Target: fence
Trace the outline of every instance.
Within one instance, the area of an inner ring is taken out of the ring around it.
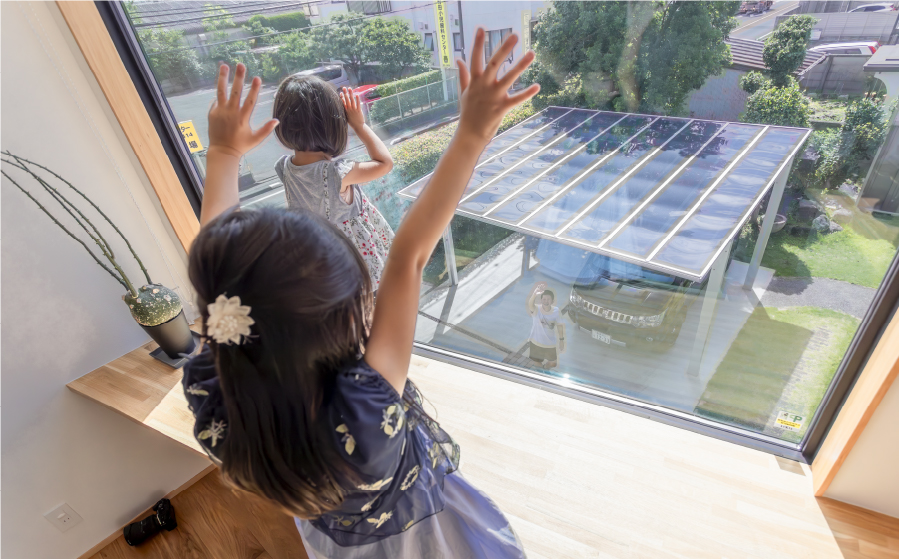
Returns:
[[[424,118],[426,113],[431,116],[438,116],[444,112],[450,112],[458,109],[458,82],[456,78],[451,78],[447,80],[429,84],[375,100],[370,106],[368,113],[370,124],[374,126],[384,126],[395,122],[413,118],[417,120]]]
[[[844,54],[829,54],[814,65],[805,70],[799,77],[799,84],[809,92],[814,92],[822,94],[847,95],[862,95],[869,89],[868,77],[864,73],[863,67],[871,55],[858,54],[854,55]]]
[[[889,11],[885,12],[861,13],[818,13],[813,16],[818,20],[812,31],[812,44],[860,41],[878,41],[884,44],[892,44],[890,40],[895,40],[894,32],[899,15],[899,11]],[[776,16],[775,28],[779,25],[790,16]]]

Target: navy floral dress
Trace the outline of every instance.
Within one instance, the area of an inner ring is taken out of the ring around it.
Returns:
[[[452,476],[454,489],[464,486],[465,495],[448,494],[455,503],[462,497],[466,508],[474,509],[473,518],[459,520],[458,514],[436,515],[447,508],[448,495],[444,481],[459,465],[459,447],[446,432],[423,412],[421,395],[410,381],[406,384],[405,399],[374,369],[360,359],[337,374],[335,396],[326,408],[334,443],[363,480],[356,489],[347,493],[339,509],[309,521],[298,520],[298,527],[317,557],[354,557],[352,548],[366,551],[360,557],[400,557],[396,548],[402,538],[391,538],[405,533],[421,522],[431,538],[438,520],[453,520],[453,530],[442,529],[441,534],[453,541],[440,544],[457,549],[467,544],[457,539],[483,539],[483,535],[457,534],[457,524],[500,525],[486,530],[489,541],[485,549],[509,551],[471,557],[523,557],[517,538],[502,514],[487,497],[469,485],[458,475]],[[195,436],[213,460],[220,464],[222,443],[228,432],[228,420],[211,352],[207,347],[185,367],[183,383],[188,402],[196,418]],[[427,546],[415,548],[417,556],[454,557],[451,551],[421,554],[423,549],[431,549]],[[490,519],[479,518],[482,512],[492,515]],[[386,539],[390,544],[377,545]]]

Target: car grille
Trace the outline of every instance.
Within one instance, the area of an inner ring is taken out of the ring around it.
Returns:
[[[590,302],[585,300],[584,303],[584,308],[592,314],[614,322],[625,324],[631,324],[635,318],[634,316],[603,308]]]

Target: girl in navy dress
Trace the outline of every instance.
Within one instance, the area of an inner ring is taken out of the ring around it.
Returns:
[[[423,268],[451,218],[479,156],[507,111],[536,94],[537,85],[510,96],[509,88],[534,58],[530,51],[502,78],[496,74],[518,40],[512,35],[484,66],[484,29],[477,30],[470,71],[460,62],[461,118],[455,135],[428,185],[406,215],[390,249],[374,308],[370,275],[357,249],[337,227],[312,213],[283,210],[234,211],[238,204],[238,160],[278,126],[274,119],[255,131],[248,125],[261,82],[255,77],[243,105],[240,101],[246,69],[239,64],[228,95],[228,67],[220,67],[216,101],[210,110],[206,184],[201,213],[201,230],[190,251],[189,273],[202,308],[207,345],[185,368],[184,390],[196,419],[195,435],[232,485],[269,499],[294,517],[311,559],[378,558],[473,558],[496,559],[525,557],[520,543],[505,517],[490,499],[458,474],[459,447],[422,408],[422,397],[407,378]]]

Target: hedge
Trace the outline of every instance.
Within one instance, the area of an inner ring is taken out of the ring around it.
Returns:
[[[309,26],[310,22],[306,15],[301,11],[288,13],[271,16],[267,16],[259,14],[253,16],[247,21],[251,24],[255,21],[259,21],[263,26],[273,28],[279,31],[286,31],[294,29],[304,28]]]
[[[447,125],[424,133],[398,144],[391,150],[394,160],[394,172],[399,174],[404,183],[408,184],[432,171],[440,157],[447,149],[459,123],[454,122]],[[538,112],[530,100],[509,112],[502,121],[497,133],[501,133]]]
[[[429,84],[442,81],[441,70],[432,70],[430,71],[380,85],[373,90],[372,93],[381,97],[392,95]]]

